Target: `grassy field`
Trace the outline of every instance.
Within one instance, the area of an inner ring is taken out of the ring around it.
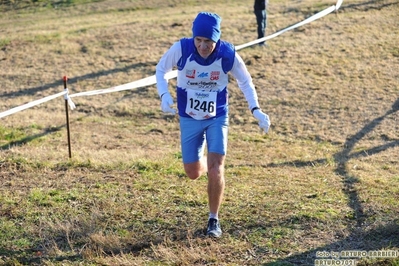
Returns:
[[[399,81],[399,2],[392,0],[344,0],[340,10],[268,41],[269,48],[249,47],[239,51],[254,79],[262,108],[270,117],[272,126],[269,134],[262,134],[234,79],[230,85],[230,121],[229,148],[226,163],[226,191],[220,215],[224,236],[219,240],[207,239],[204,234],[208,212],[205,176],[194,182],[185,177],[181,161],[178,118],[162,115],[155,85],[120,92],[73,98],[77,108],[69,113],[72,157],[69,159],[64,101],[62,97],[0,119],[0,265],[315,265],[317,259],[341,255],[346,251],[394,251],[392,258],[349,256],[359,265],[399,265]],[[179,38],[191,35],[191,23],[198,11],[218,12],[222,17],[222,38],[238,46],[256,39],[256,25],[251,0],[161,1],[26,1],[0,1],[0,112],[63,91],[62,76],[67,76],[70,93],[109,88],[153,75],[158,59]],[[333,1],[313,1],[269,0],[267,35],[303,20],[332,5]],[[172,79],[170,89],[174,95]]]

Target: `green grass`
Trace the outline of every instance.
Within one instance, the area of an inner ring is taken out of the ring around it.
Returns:
[[[252,47],[239,51],[253,77],[262,108],[271,118],[272,126],[269,134],[261,134],[234,79],[230,85],[230,122],[229,147],[226,162],[226,189],[220,215],[224,236],[217,241],[204,237],[208,208],[205,175],[195,182],[186,178],[181,162],[178,118],[163,115],[159,109],[159,99],[154,86],[103,95],[73,98],[78,109],[69,112],[72,158],[68,158],[68,148],[64,100],[60,98],[1,119],[0,131],[0,265],[314,265],[317,251],[338,252],[352,250],[399,250],[398,189],[398,149],[399,145],[397,64],[398,4],[393,1],[354,1],[345,1],[337,14],[332,14],[269,41],[269,48]],[[105,0],[98,1],[3,1],[0,6],[3,34],[0,40],[0,75],[1,91],[0,112],[63,90],[62,76],[67,75],[70,93],[108,88],[153,75],[157,61],[169,46],[183,36],[190,36],[192,18],[200,10],[216,11],[223,17],[222,37],[238,45],[256,38],[256,26],[251,2],[231,1],[227,4],[219,1],[127,1]],[[336,3],[307,1],[273,1],[269,3],[268,34],[272,33]],[[356,258],[359,265],[399,265],[399,258]],[[171,91],[176,82],[171,79]]]

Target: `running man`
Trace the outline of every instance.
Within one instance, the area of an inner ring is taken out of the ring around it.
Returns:
[[[219,220],[219,209],[221,205],[225,186],[224,170],[228,136],[228,71],[236,79],[239,87],[245,96],[249,109],[258,121],[261,128],[267,133],[270,126],[270,121],[268,115],[262,112],[258,102],[257,94],[251,77],[241,57],[236,53],[234,45],[220,39],[221,33],[221,19],[217,14],[206,12],[200,12],[196,17],[192,25],[193,38],[183,38],[173,44],[161,58],[156,67],[156,77],[158,93],[161,99],[161,108],[163,112],[173,114],[177,113],[173,107],[174,101],[168,89],[168,81],[164,75],[177,67],[177,84],[176,88],[177,102],[177,108],[180,122],[181,146],[184,169],[188,177],[194,180],[207,173],[208,181],[207,189],[209,205],[209,213],[207,229],[207,235],[213,237],[220,237],[222,233]],[[204,156],[205,144],[207,148],[207,156]]]

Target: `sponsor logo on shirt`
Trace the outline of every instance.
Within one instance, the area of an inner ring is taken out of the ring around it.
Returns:
[[[211,80],[219,80],[220,75],[220,71],[212,71],[210,77]]]
[[[196,92],[195,94],[197,98],[197,99],[201,99],[208,98],[209,97],[209,93],[200,92]]]
[[[195,78],[195,76],[196,70],[186,70],[186,77],[189,78]]]
[[[198,77],[201,78],[207,78],[208,77],[208,73],[207,72],[203,72],[199,74]]]
[[[212,89],[216,87],[217,85],[217,83],[216,82],[208,81],[209,82],[204,81],[196,82],[188,80],[186,84],[189,86],[194,86],[200,89]]]

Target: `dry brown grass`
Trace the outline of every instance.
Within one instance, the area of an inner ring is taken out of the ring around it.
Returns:
[[[231,124],[226,172],[227,189],[221,215],[224,237],[217,242],[203,237],[207,213],[206,178],[191,182],[185,178],[180,159],[178,120],[161,114],[155,86],[96,96],[74,98],[77,109],[71,112],[72,159],[68,159],[64,104],[61,98],[1,119],[0,142],[0,264],[75,265],[310,265],[314,263],[316,251],[370,250],[399,249],[398,203],[399,187],[399,113],[399,51],[397,43],[399,34],[398,3],[394,1],[354,1],[345,1],[338,14],[332,14],[269,41],[269,49],[248,48],[238,51],[246,62],[257,87],[261,105],[271,118],[272,128],[268,135],[261,134],[235,82],[230,85]],[[63,91],[62,76],[69,76],[68,86],[71,93],[107,88],[153,75],[157,61],[169,46],[183,36],[190,36],[190,24],[197,12],[203,10],[218,12],[223,18],[222,37],[237,45],[253,40],[257,34],[251,1],[205,2],[178,1],[108,1],[54,9],[23,9],[3,11],[0,21],[0,111]],[[270,0],[268,34],[297,22],[333,4],[329,1],[277,1]],[[398,265],[398,260],[372,260],[361,260],[361,265]]]

